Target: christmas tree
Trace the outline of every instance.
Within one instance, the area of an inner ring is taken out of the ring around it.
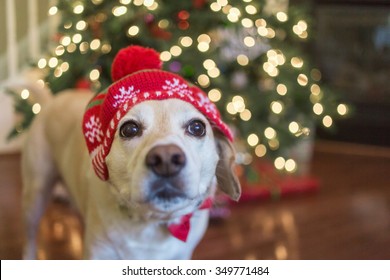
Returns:
[[[47,72],[46,80],[54,95],[67,88],[89,88],[97,92],[111,84],[110,69],[113,58],[120,48],[134,44],[151,47],[160,52],[166,70],[177,73],[203,88],[211,100],[216,103],[225,119],[235,127],[240,138],[245,140],[249,151],[240,154],[240,163],[249,164],[253,156],[261,157],[268,156],[274,160],[274,164],[278,169],[293,172],[297,169],[297,163],[286,155],[286,150],[299,140],[308,136],[316,123],[331,128],[334,118],[346,115],[349,107],[339,102],[339,97],[322,85],[320,71],[312,66],[304,50],[311,36],[310,19],[306,10],[300,6],[294,6],[286,0],[193,0],[179,1],[157,0],[59,0],[56,6],[50,8],[49,15],[60,13],[61,18],[52,53],[38,61],[38,67]],[[30,108],[22,107],[31,112]],[[31,113],[25,117],[31,118]]]

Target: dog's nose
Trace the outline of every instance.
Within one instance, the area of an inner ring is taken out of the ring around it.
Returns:
[[[169,177],[174,176],[179,173],[181,169],[185,166],[186,162],[186,157],[183,151],[176,145],[171,144],[169,145],[160,145],[153,148],[149,151],[146,157],[146,166],[150,168],[154,173],[162,177]]]

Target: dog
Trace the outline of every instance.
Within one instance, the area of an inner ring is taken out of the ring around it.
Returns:
[[[142,130],[141,135],[136,139],[124,142],[119,136],[114,140],[107,162],[111,178],[107,183],[102,181],[93,173],[80,125],[85,107],[91,98],[91,93],[69,91],[58,95],[36,118],[33,122],[24,148],[22,160],[24,187],[23,192],[24,217],[27,228],[26,245],[24,255],[24,259],[34,259],[36,255],[36,242],[39,220],[43,213],[50,197],[50,191],[58,179],[62,179],[66,185],[71,196],[85,221],[84,251],[83,257],[87,259],[190,259],[194,249],[206,230],[208,219],[208,210],[197,210],[201,201],[214,195],[217,180],[221,189],[234,199],[238,198],[240,192],[238,181],[232,169],[234,162],[234,148],[224,136],[213,130],[208,120],[191,105],[183,101],[175,99],[156,101],[146,101],[135,106],[121,119],[118,134],[122,133],[126,134],[133,121],[137,122]],[[191,219],[191,230],[186,243],[171,236],[165,226],[189,213],[194,213]],[[200,128],[202,137],[195,137],[188,132],[194,121],[205,126]],[[176,164],[171,163],[165,166],[157,161],[176,156]]]
[[[211,203],[217,186],[234,200],[238,200],[241,191],[234,169],[235,153],[229,128],[220,120],[216,107],[199,88],[189,84],[178,75],[160,70],[161,65],[158,54],[154,50],[131,46],[118,53],[112,65],[114,84],[105,92],[94,95],[89,91],[69,90],[55,96],[33,120],[22,155],[23,201],[26,240],[24,259],[36,259],[36,243],[39,221],[49,200],[51,191],[58,180],[63,180],[73,201],[84,220],[84,235],[83,258],[88,259],[190,259],[193,251],[206,231]]]

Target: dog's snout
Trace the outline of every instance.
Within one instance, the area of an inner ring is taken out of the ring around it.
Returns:
[[[149,151],[146,157],[146,166],[152,170],[156,175],[163,177],[169,177],[174,176],[179,173],[181,169],[185,166],[186,162],[186,157],[184,153],[181,148],[176,145],[171,144],[169,145],[160,145],[153,148]]]

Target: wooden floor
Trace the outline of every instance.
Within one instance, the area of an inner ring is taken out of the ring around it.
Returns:
[[[203,240],[194,253],[194,259],[390,259],[390,150],[334,143],[321,143],[316,146],[312,168],[312,173],[321,180],[320,192],[314,194],[292,196],[275,201],[260,201],[241,204],[233,208],[231,216],[228,220],[212,222]],[[1,155],[0,160],[0,259],[20,259],[22,250],[21,201],[20,155]],[[82,246],[81,230],[82,226],[76,212],[65,203],[56,201],[50,205],[41,225],[39,243],[39,258],[44,259],[79,259]]]

